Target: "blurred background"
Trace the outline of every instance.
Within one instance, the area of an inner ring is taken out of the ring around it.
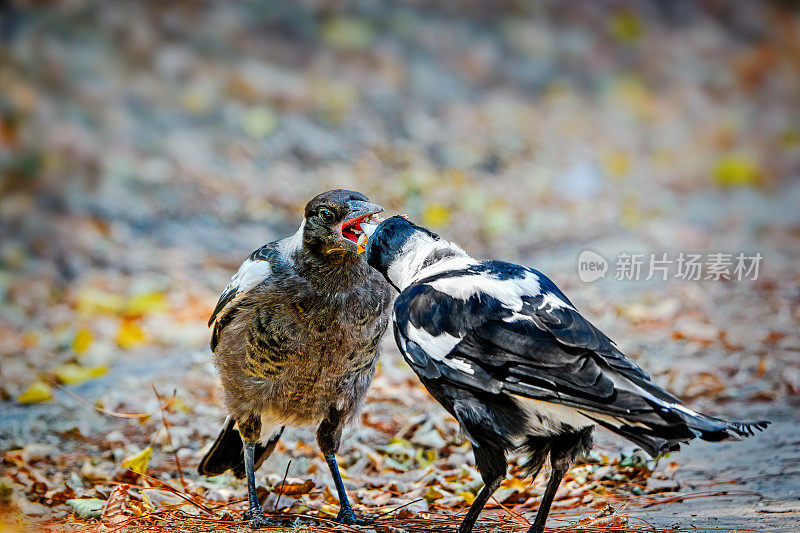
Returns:
[[[245,256],[260,245],[295,231],[305,202],[321,191],[339,187],[360,190],[392,213],[402,213],[459,243],[473,255],[519,261],[546,272],[590,318],[667,387],[696,407],[722,413],[798,404],[800,378],[800,14],[792,1],[488,1],[114,2],[110,1],[4,2],[0,31],[0,378],[2,448],[23,445],[34,433],[56,443],[55,428],[91,433],[92,417],[63,415],[79,405],[53,386],[60,382],[90,402],[142,412],[156,405],[148,384],[164,373],[209,427],[185,434],[190,464],[221,415],[209,358],[206,320],[220,292]],[[589,248],[610,260],[622,253],[759,253],[764,257],[756,280],[614,280],[613,269],[595,284],[579,281],[578,255]],[[381,382],[417,387],[389,338],[373,401],[384,399]],[[184,371],[194,385],[175,384]]]

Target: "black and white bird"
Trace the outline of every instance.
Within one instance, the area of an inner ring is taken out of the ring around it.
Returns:
[[[327,462],[340,499],[339,523],[365,524],[353,514],[335,458],[344,426],[357,414],[376,370],[380,340],[388,324],[392,290],[381,275],[367,265],[363,256],[357,253],[357,241],[366,239],[359,226],[384,208],[369,202],[365,195],[347,190],[332,190],[314,197],[306,206],[303,221],[295,235],[264,245],[249,256],[224,290],[208,324],[214,326],[211,347],[224,390],[225,403],[229,416],[222,431],[197,468],[200,475],[212,476],[232,469],[237,478],[247,476],[250,525],[255,526],[281,525],[263,514],[256,496],[255,469],[272,453],[285,426],[318,425],[317,440]]]
[[[507,472],[506,452],[521,448],[527,455],[527,468],[534,478],[549,456],[553,470],[530,533],[542,533],[557,487],[575,459],[591,447],[593,426],[600,425],[634,442],[652,456],[679,449],[679,444],[695,438],[712,441],[742,438],[767,426],[768,422],[731,422],[697,413],[657,385],[604,334],[587,321],[551,280],[534,269],[503,261],[476,261],[458,246],[400,217],[393,217],[366,231],[371,234],[366,249],[368,263],[381,273],[400,293],[394,305],[393,330],[399,349],[430,393],[459,423],[473,447],[476,463],[485,483],[459,528],[459,533],[470,533],[480,512]]]

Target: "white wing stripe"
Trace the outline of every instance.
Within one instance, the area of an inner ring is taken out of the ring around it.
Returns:
[[[231,281],[226,288],[225,292],[231,289],[236,289],[238,293],[243,294],[262,282],[271,274],[271,267],[269,261],[247,259],[241,266],[237,273],[231,279]]]
[[[407,338],[418,345],[433,359],[440,361],[444,360],[445,356],[450,353],[453,349],[462,339],[451,335],[447,333],[442,333],[436,336],[432,335],[423,329],[417,329],[408,323],[406,333]]]

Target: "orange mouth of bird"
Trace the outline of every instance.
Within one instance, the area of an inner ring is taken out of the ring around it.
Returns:
[[[362,216],[342,223],[341,232],[342,237],[357,244],[357,250],[359,254],[365,251],[367,242],[369,237],[382,219],[374,214]]]

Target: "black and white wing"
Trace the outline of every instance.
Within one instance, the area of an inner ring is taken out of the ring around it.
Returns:
[[[212,313],[208,323],[209,326],[214,325],[210,349],[215,350],[222,330],[229,322],[232,315],[229,311],[235,305],[235,301],[256,287],[267,281],[273,273],[279,259],[277,241],[265,245],[253,252],[243,263],[223,291]]]
[[[425,380],[438,380],[468,389],[563,405],[573,409],[590,420],[624,435],[655,455],[667,449],[674,449],[676,442],[725,430],[715,418],[694,419],[698,414],[684,407],[677,398],[652,383],[648,375],[618,349],[610,339],[586,320],[552,281],[536,270],[500,261],[487,261],[462,269],[437,274],[422,280],[403,291],[395,303],[395,334],[399,347],[414,370]],[[685,423],[691,417],[693,432]]]

